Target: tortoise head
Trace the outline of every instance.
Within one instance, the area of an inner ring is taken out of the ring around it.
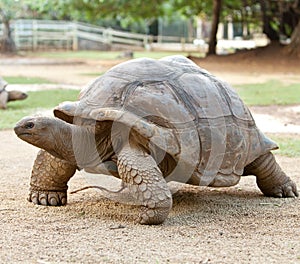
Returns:
[[[104,147],[97,149],[97,145],[95,141],[95,134],[87,127],[70,124],[58,118],[48,117],[26,117],[22,119],[15,125],[14,130],[17,136],[28,143],[45,150],[54,156],[67,161],[82,168],[98,166],[97,165],[101,162],[102,158],[107,156],[107,152],[110,146],[106,144],[99,144]]]
[[[29,96],[25,93],[20,91],[14,90],[10,91],[8,91],[8,101],[23,100],[27,98]]]
[[[62,158],[62,150],[66,150],[66,143],[71,141],[72,133],[70,125],[63,121],[56,118],[46,117],[24,117],[15,125],[14,130],[17,136],[21,139],[37,147],[44,149],[53,155]]]

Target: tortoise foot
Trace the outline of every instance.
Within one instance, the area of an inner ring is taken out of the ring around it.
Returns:
[[[52,206],[61,206],[66,204],[67,202],[67,192],[57,191],[43,191],[31,190],[29,194],[28,201],[33,203],[37,205]]]
[[[163,207],[155,208],[149,208],[149,206],[143,206],[139,215],[138,222],[138,223],[148,225],[157,225],[163,223],[164,221],[167,217],[171,208],[172,204],[172,200],[170,199],[164,201],[164,205]]]
[[[269,152],[261,156],[251,163],[245,167],[244,175],[254,175],[258,178],[256,180],[258,186],[264,195],[273,197],[282,198],[289,197],[294,198],[299,196],[296,185],[282,170],[278,163],[277,163],[273,154]]]
[[[299,196],[296,185],[293,181],[288,178],[288,181],[283,184],[274,186],[271,190],[269,187],[266,191],[262,190],[265,195],[268,196],[279,198],[295,198]]]
[[[53,206],[59,206],[67,204],[67,191],[68,187],[67,184],[69,180],[74,174],[76,170],[76,166],[69,163],[65,161],[53,156],[49,153],[44,150],[40,150],[35,161],[32,172],[31,177],[28,201],[38,205]]]

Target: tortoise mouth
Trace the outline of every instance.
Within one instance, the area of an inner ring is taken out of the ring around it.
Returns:
[[[33,135],[33,133],[23,132],[17,131],[15,128],[15,131],[16,135],[20,138],[26,138],[34,136]]]
[[[24,131],[24,128],[22,126],[18,126],[18,125],[14,127],[14,131],[17,136],[20,137],[28,137],[33,136],[33,133],[28,131]]]
[[[17,133],[16,132],[17,136],[21,137],[26,136],[31,136],[34,134],[25,132],[23,133]]]

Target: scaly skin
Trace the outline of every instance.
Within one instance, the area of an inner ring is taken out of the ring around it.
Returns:
[[[162,174],[153,158],[142,150],[137,147],[126,144],[118,154],[118,169],[120,177],[127,185],[131,194],[132,194],[138,203],[142,205],[142,209],[139,217],[138,222],[142,224],[160,224],[166,219],[172,206],[172,195]]]
[[[67,190],[68,188],[67,183],[74,174],[76,170],[76,166],[69,163],[53,156],[44,150],[40,150],[34,163],[31,177],[30,188],[30,192],[28,200],[36,204],[56,206],[65,205],[67,202]]]
[[[260,189],[264,195],[268,196],[281,198],[284,197],[292,197],[294,198],[299,196],[297,190],[296,185],[282,170],[279,165],[276,161],[272,153],[268,153],[261,156],[247,166],[246,166],[244,171],[244,175],[255,175],[256,177],[257,184]]]

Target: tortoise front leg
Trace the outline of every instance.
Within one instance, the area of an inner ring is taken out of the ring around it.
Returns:
[[[279,197],[279,198],[286,197],[295,197],[299,195],[297,191],[296,185],[282,170],[279,165],[276,161],[275,158],[271,152],[261,156],[251,163],[245,167],[244,175],[248,175],[252,174],[256,176],[256,180],[257,184],[260,189],[266,196]]]
[[[120,177],[127,185],[130,193],[138,203],[142,205],[142,209],[138,221],[142,224],[160,224],[166,219],[172,206],[172,196],[165,180],[154,159],[144,151],[136,146],[131,146],[127,143],[121,150],[118,155],[118,160],[117,164]]]
[[[71,164],[66,161],[60,159],[53,156],[49,153],[44,150],[40,150],[34,163],[31,176],[30,187],[30,191],[28,200],[36,204],[55,206],[65,205],[67,202],[67,190],[68,188],[67,183],[74,174],[76,170],[76,166]]]

